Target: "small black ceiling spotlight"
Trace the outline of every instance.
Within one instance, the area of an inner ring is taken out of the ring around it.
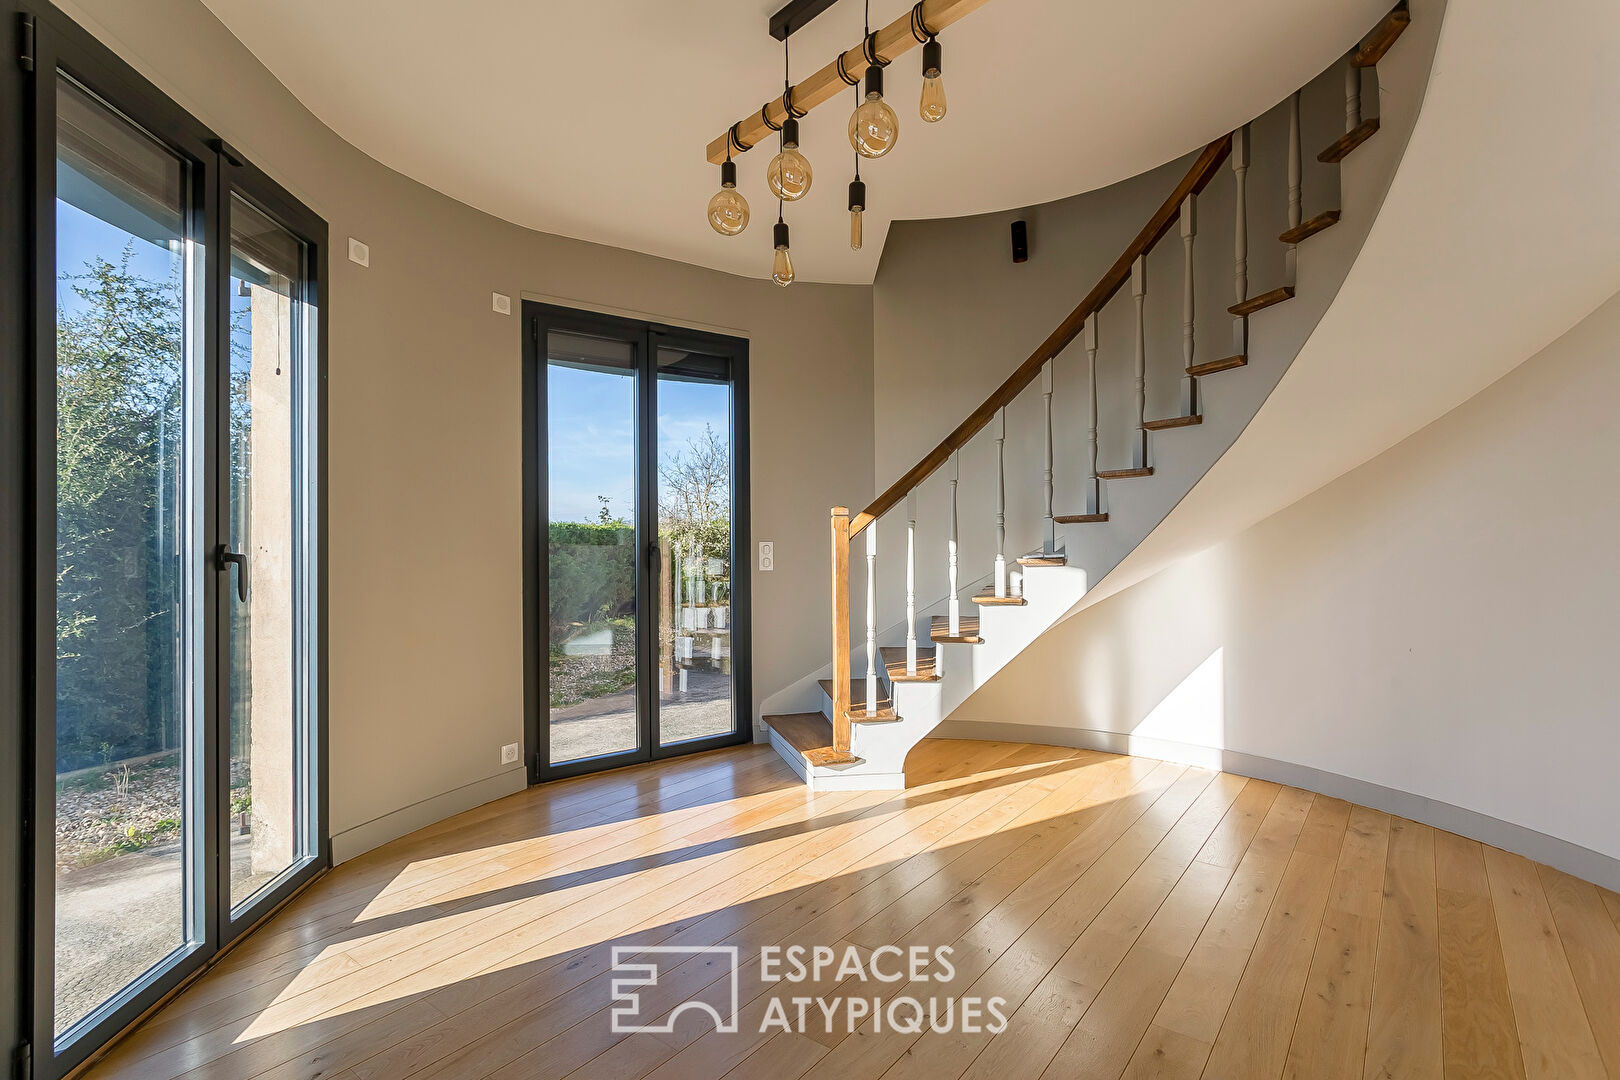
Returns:
[[[1024,219],[1012,221],[1011,228],[1013,263],[1023,263],[1028,261],[1029,255],[1027,224]]]

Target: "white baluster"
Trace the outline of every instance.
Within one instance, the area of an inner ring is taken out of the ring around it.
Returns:
[[[1245,124],[1233,134],[1231,157],[1235,180],[1235,300],[1239,305],[1248,299],[1248,228],[1246,206],[1250,143],[1250,128]],[[1235,316],[1233,322],[1233,353],[1238,356],[1247,354],[1247,317]]]
[[[997,411],[995,438],[997,469],[995,523],[997,545],[994,566],[994,595],[998,598],[1006,597],[1008,585],[1007,568],[1004,550],[1005,544],[1005,475],[1004,466],[1005,408]]]
[[[961,632],[958,575],[958,536],[959,526],[957,498],[960,473],[958,452],[953,451],[950,490],[948,549],[948,636],[957,637]],[[943,654],[943,650],[936,650],[936,664]]]
[[[1288,224],[1290,229],[1298,227],[1302,221],[1302,174],[1300,120],[1301,93],[1297,91],[1290,97],[1288,160]],[[1285,284],[1291,287],[1297,285],[1297,268],[1298,244],[1289,244],[1285,251]]]
[[[914,491],[908,494],[906,503],[908,523],[907,529],[906,608],[906,675],[914,677],[918,673],[918,645],[916,633],[915,554],[916,498]]]
[[[1090,408],[1088,436],[1089,460],[1085,496],[1085,514],[1092,515],[1103,513],[1098,473],[1099,411],[1097,376],[1098,329],[1100,313],[1094,313],[1084,326],[1084,346],[1087,356]]]
[[[1195,361],[1195,311],[1194,244],[1197,228],[1196,194],[1189,192],[1184,199],[1180,214],[1180,231],[1184,249],[1183,343],[1184,369],[1181,386],[1182,416],[1199,415],[1200,407],[1197,378],[1185,372],[1192,367]]]
[[[1351,50],[1347,57],[1345,68],[1345,121],[1347,134],[1354,132],[1362,124],[1361,108],[1361,86],[1362,82],[1361,71],[1352,61],[1356,50]]]
[[[1044,484],[1045,502],[1045,536],[1043,544],[1043,555],[1056,555],[1056,536],[1054,516],[1054,466],[1052,414],[1053,379],[1053,361],[1048,360],[1043,370],[1043,395],[1045,440]]]
[[[878,699],[876,610],[876,590],[877,524],[874,520],[866,529],[867,590],[866,595],[866,646],[867,662],[865,686],[865,709],[868,714],[875,712]]]
[[[1146,357],[1145,334],[1146,254],[1139,255],[1132,268],[1132,288],[1135,305],[1135,354],[1134,385],[1137,420],[1137,432],[1133,450],[1133,467],[1141,469],[1149,467],[1148,434],[1145,426],[1146,400]]]

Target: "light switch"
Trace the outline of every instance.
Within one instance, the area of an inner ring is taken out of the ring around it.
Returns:
[[[505,315],[511,315],[511,299],[508,295],[497,293],[493,293],[493,310],[498,313]]]
[[[369,267],[369,246],[350,236],[348,240],[348,255],[350,260],[362,266]]]

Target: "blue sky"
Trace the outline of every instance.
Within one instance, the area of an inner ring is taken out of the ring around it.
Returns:
[[[598,515],[598,495],[608,496],[612,515],[629,519],[633,508],[634,468],[634,380],[631,376],[551,366],[548,377],[550,521],[594,521]],[[658,450],[661,461],[685,449],[690,439],[701,434],[708,423],[723,440],[729,441],[729,387],[723,384],[661,380],[658,387]]]

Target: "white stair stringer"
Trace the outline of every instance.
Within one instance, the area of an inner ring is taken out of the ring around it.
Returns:
[[[862,790],[904,788],[904,762],[911,749],[985,682],[1060,619],[1086,592],[1088,575],[1084,569],[1072,566],[1027,568],[1024,572],[1024,605],[979,607],[981,644],[935,643],[936,655],[942,655],[942,678],[929,682],[889,682],[880,669],[879,680],[893,701],[899,720],[852,724],[852,751],[862,761],[849,765],[812,767],[809,781],[818,790]],[[831,718],[831,701],[821,693],[821,710]],[[921,642],[927,639],[926,624],[918,632]]]

